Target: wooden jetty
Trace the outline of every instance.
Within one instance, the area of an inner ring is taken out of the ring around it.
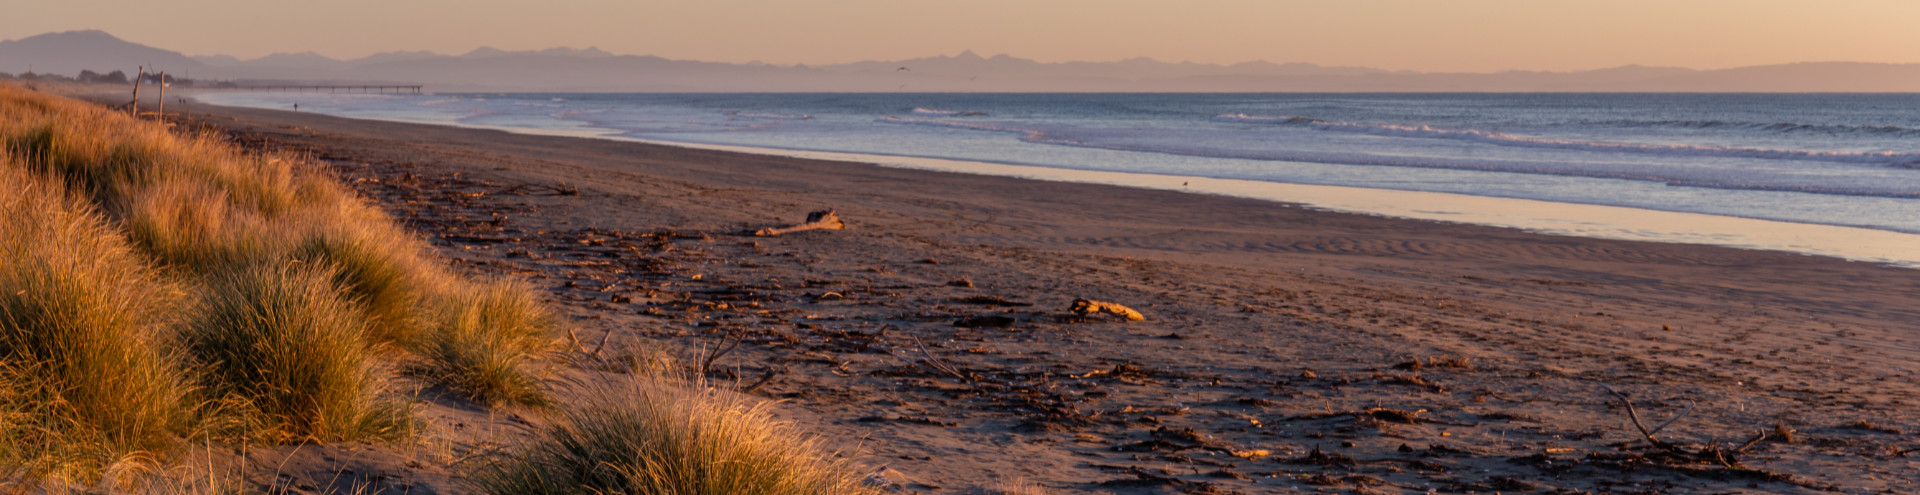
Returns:
[[[421,94],[423,85],[264,85],[262,86],[241,86],[225,88],[212,87],[211,89],[225,89],[263,91],[333,93],[402,93]]]

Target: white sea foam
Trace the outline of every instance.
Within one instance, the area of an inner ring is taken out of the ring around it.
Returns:
[[[399,96],[234,93],[206,98],[276,109],[299,101],[301,110],[355,117],[439,122],[630,138],[939,157],[1052,167],[1422,190],[1606,204],[1920,232],[1920,140],[1920,97],[1787,95],[1777,97],[1580,95],[1566,96],[1352,96],[1284,95],[1259,96],[953,95],[930,101],[925,95],[595,96],[591,104],[568,95],[499,96],[466,94]],[[967,110],[1017,108],[984,118]]]
[[[1478,142],[1501,146],[1662,155],[1823,161],[1828,162],[1887,165],[1905,168],[1920,168],[1920,153],[1906,153],[1889,151],[1863,152],[1776,149],[1674,144],[1647,144],[1551,139],[1472,129],[1451,129],[1428,126],[1326,121],[1298,116],[1260,116],[1241,114],[1222,114],[1213,119],[1221,122],[1296,125],[1323,131],[1353,133],[1395,137],[1460,140]]]
[[[910,113],[917,115],[940,116],[952,116],[956,117],[977,116],[983,116],[988,115],[984,112],[974,111],[946,110],[925,108],[923,107],[916,107]]]
[[[1736,190],[1781,191],[1896,198],[1920,198],[1920,191],[1898,187],[1887,187],[1871,182],[1816,180],[1794,177],[1761,177],[1746,173],[1729,173],[1722,169],[1695,170],[1629,163],[1577,163],[1541,157],[1457,157],[1377,153],[1362,149],[1305,149],[1282,146],[1254,149],[1235,148],[1169,139],[1151,141],[1145,137],[1157,131],[1123,132],[1092,132],[1065,127],[1052,127],[1003,122],[956,121],[888,116],[876,120],[886,123],[1017,134],[1024,142],[1121,151],[1218,158],[1353,165],[1362,165],[1535,174],[1658,182],[1672,185]],[[1581,147],[1537,146],[1557,150],[1591,151]],[[1727,154],[1736,158],[1774,158],[1778,157]],[[1283,121],[1287,117],[1250,117]],[[1430,137],[1422,134],[1411,137]]]
[[[736,110],[728,110],[722,113],[730,117],[744,119],[773,120],[811,120],[815,117],[809,114],[789,114],[758,112],[747,112]]]

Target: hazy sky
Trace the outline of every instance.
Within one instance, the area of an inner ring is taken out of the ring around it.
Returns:
[[[1804,61],[1920,62],[1920,0],[839,0],[328,0],[306,1],[255,0],[11,1],[0,18],[0,39],[15,39],[51,31],[102,29],[128,40],[195,55],[227,54],[249,59],[275,52],[315,51],[339,59],[385,51],[422,50],[460,54],[482,45],[512,50],[597,46],[610,52],[717,61],[820,64],[952,54],[968,48],[984,55],[1003,53],[1044,61],[1111,60],[1140,56],[1163,60],[1221,63],[1261,60],[1433,71],[1574,70],[1633,64],[1711,68]]]

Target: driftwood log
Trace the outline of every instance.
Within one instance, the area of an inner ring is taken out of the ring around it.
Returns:
[[[753,234],[757,236],[777,236],[790,233],[812,230],[840,230],[845,228],[845,224],[837,215],[834,209],[810,212],[804,223],[786,227],[761,229]]]
[[[1086,299],[1076,299],[1072,304],[1070,311],[1079,317],[1086,317],[1096,313],[1106,313],[1121,317],[1130,321],[1144,321],[1144,317],[1141,313],[1120,304]]]

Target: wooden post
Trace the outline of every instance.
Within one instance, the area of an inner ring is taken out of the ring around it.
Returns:
[[[159,75],[160,83],[159,82],[158,106],[156,116],[158,118],[164,120],[164,112],[165,90],[167,86],[166,78],[166,74],[163,70]]]
[[[140,66],[136,77],[134,81],[133,100],[130,106],[130,115],[138,118],[138,105],[139,91],[141,82],[144,78],[144,66]]]

